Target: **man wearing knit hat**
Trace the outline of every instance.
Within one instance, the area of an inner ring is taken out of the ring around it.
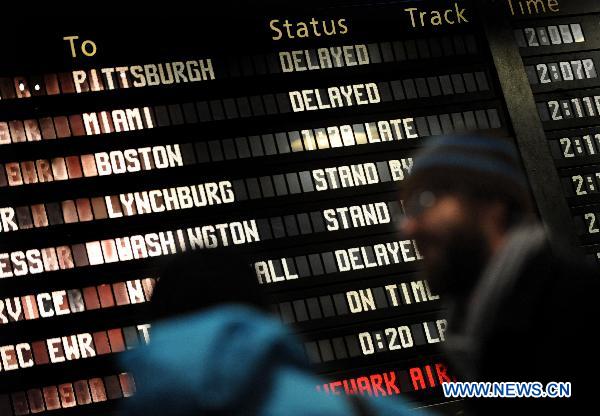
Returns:
[[[598,293],[598,281],[583,260],[576,254],[556,249],[556,244],[550,244],[543,227],[536,221],[527,182],[521,170],[517,151],[508,139],[491,137],[465,136],[450,136],[433,140],[416,156],[413,169],[401,192],[405,213],[401,226],[403,238],[415,239],[424,260],[425,273],[431,284],[446,299],[449,326],[444,347],[450,361],[463,381],[541,381],[572,381],[572,399],[483,399],[467,402],[468,408],[473,414],[502,414],[531,407],[535,410],[565,408],[570,410],[583,401],[589,388],[582,375],[592,370],[586,356],[592,349],[592,344],[581,340],[585,338],[583,323],[592,311],[587,309],[591,302],[582,302],[586,293]]]

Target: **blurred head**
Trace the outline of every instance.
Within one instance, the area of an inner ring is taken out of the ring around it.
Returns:
[[[268,312],[268,303],[263,293],[260,289],[256,276],[250,266],[250,261],[229,247],[228,249],[207,249],[186,253],[176,257],[164,268],[154,290],[151,302],[151,314],[154,319],[161,319],[194,312],[224,304],[235,304],[249,306]]]
[[[490,258],[502,246],[509,229],[531,217],[532,209],[525,178],[520,169],[517,151],[508,139],[489,137],[465,136],[448,136],[429,142],[423,151],[415,157],[413,169],[401,193],[405,211],[401,227],[403,237],[415,240],[424,258],[425,271],[431,283],[437,290],[449,294],[466,293],[472,286]]]

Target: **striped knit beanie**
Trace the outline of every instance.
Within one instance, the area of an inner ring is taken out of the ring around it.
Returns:
[[[425,147],[415,157],[411,174],[405,182],[400,195],[406,200],[420,192],[429,191],[435,193],[452,193],[478,200],[505,202],[509,207],[511,214],[516,214],[515,222],[532,213],[532,207],[528,185],[520,166],[520,159],[516,148],[508,139],[496,137],[470,136],[444,136],[429,140]]]

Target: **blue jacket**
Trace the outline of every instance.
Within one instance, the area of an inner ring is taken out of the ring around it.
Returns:
[[[309,369],[301,345],[280,322],[251,309],[235,306],[225,306],[153,325],[151,345],[123,355],[122,364],[134,375],[139,389],[135,396],[123,401],[125,414],[187,416],[208,413],[232,415],[240,414],[271,415],[351,415],[356,413],[352,404],[342,396],[330,396],[317,392],[315,386],[321,382]],[[399,400],[388,399],[368,401],[369,408],[377,415],[416,415]]]

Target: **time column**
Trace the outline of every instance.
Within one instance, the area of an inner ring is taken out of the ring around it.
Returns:
[[[538,112],[562,187],[561,193],[566,199],[571,212],[578,241],[591,259],[600,260],[600,229],[597,216],[600,211],[600,113],[600,38],[600,29],[597,23],[600,13],[600,6],[597,2],[560,0],[553,3],[552,7],[540,4],[527,6],[508,1],[507,10],[512,19],[513,33],[519,48],[529,83],[533,92]]]

